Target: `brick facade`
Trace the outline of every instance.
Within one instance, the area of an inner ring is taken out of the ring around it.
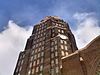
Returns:
[[[71,31],[69,27],[68,23],[65,22],[61,19],[57,17],[51,16],[49,16],[44,19],[38,24],[34,26],[32,34],[27,41],[25,48],[26,49],[22,52],[20,52],[17,64],[13,75],[99,75],[100,65],[99,61],[100,57],[100,36],[99,36],[95,39],[88,45],[84,48],[80,50],[77,48],[74,36]]]

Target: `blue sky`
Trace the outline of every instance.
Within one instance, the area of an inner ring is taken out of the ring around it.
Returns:
[[[4,30],[3,29],[7,24],[9,20],[13,20],[16,23],[21,26],[32,25],[38,22],[43,18],[48,15],[54,15],[59,16],[63,19],[64,19],[70,23],[72,28],[76,27],[75,26],[75,21],[72,16],[73,16],[74,13],[79,12],[92,12],[96,13],[96,16],[100,17],[100,9],[99,11],[100,5],[100,0],[83,0],[85,1],[81,0],[0,0],[0,31]]]
[[[71,29],[75,37],[77,45],[79,49],[84,47],[92,40],[99,35],[100,35],[100,0],[0,0],[0,75],[13,75],[13,72],[15,68],[20,51],[24,50],[25,45],[27,40],[31,34],[34,24],[36,24],[46,16],[58,16],[65,21],[69,23]]]

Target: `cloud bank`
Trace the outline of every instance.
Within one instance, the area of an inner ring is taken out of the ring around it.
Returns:
[[[0,33],[0,75],[12,75],[13,72],[15,67],[16,63],[19,53],[22,49],[24,49],[26,41],[29,36],[30,34],[31,36],[32,27],[28,27],[24,28],[19,26],[12,21],[9,21],[8,25],[5,29],[5,30]]]
[[[74,16],[73,16],[77,23],[76,22],[77,26],[76,24],[77,28],[76,30],[73,30],[74,36],[75,34],[77,44],[79,48],[82,48],[83,47],[96,37],[99,35],[100,35],[100,30],[99,21],[96,17],[95,15],[97,14],[94,13],[75,13]]]

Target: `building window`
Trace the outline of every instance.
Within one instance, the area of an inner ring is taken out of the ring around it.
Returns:
[[[55,44],[57,44],[57,40],[55,40]]]
[[[41,33],[41,38],[43,36]],[[41,30],[41,32],[42,32],[42,31]]]
[[[55,45],[55,50],[57,50],[57,45]]]
[[[25,57],[24,53],[23,55],[23,59]]]
[[[56,69],[56,73],[60,72],[59,71],[59,67],[57,65]]]
[[[41,49],[41,48],[39,48],[38,50],[40,53]]]
[[[38,59],[40,57],[40,53],[38,53]]]
[[[20,73],[17,74],[20,75]]]
[[[58,52],[56,50],[55,52],[55,56],[58,56]]]
[[[68,53],[68,52],[65,52],[67,57]]]
[[[43,75],[41,72],[39,75]]]
[[[36,70],[37,73],[39,69],[39,68],[37,65]]]
[[[37,49],[35,49],[35,53],[37,53]]]
[[[61,27],[61,24],[58,25]]]
[[[40,31],[37,32],[40,34]]]
[[[43,37],[43,40],[45,40],[45,37]]]
[[[36,44],[36,47],[38,47],[38,44]]]
[[[18,72],[18,68],[17,66],[16,72]]]
[[[60,65],[60,70],[62,67],[62,65]]]
[[[41,46],[41,42],[40,41],[39,46]]]
[[[54,32],[54,29],[52,29],[52,32]]]
[[[64,30],[61,30],[62,33],[64,33]]]
[[[44,47],[42,47],[42,50],[44,50]]]
[[[58,59],[55,59],[56,64],[58,64]]]
[[[54,53],[51,53],[51,58],[54,58]]]
[[[65,46],[61,45],[61,49],[64,49],[64,47]]]
[[[65,46],[65,50],[68,50],[67,46]]]
[[[57,26],[60,24],[56,23],[56,27]]]
[[[60,40],[61,43],[63,43],[63,40]]]
[[[20,66],[21,60],[18,62],[18,66]]]
[[[53,38],[55,34],[52,34],[52,36]]]
[[[33,75],[35,71],[35,70],[33,67],[32,72]]]
[[[34,60],[33,59],[33,56],[32,55],[30,61]]]
[[[51,46],[51,52],[55,51],[54,50],[53,46],[52,48]]]
[[[55,25],[54,21],[53,23],[52,21],[52,25]]]
[[[37,56],[37,55],[35,53],[34,58],[35,60]]]
[[[54,64],[54,60],[51,60],[51,65],[53,68]]]
[[[31,54],[33,55],[34,53],[34,49]]]
[[[22,60],[21,62],[21,66],[23,64],[24,60]]]
[[[66,40],[65,42],[64,40],[64,44],[67,44]]]
[[[22,69],[22,66],[20,66],[19,71],[23,70]]]
[[[45,37],[45,33],[44,31],[44,35]]]
[[[35,47],[35,45],[33,45],[33,50]]]
[[[44,45],[44,41],[43,40],[42,45]]]
[[[44,70],[43,69],[43,65],[40,66],[40,71]]]
[[[41,36],[37,35],[37,39],[38,38]]]
[[[64,53],[64,51],[61,51],[62,56],[66,55]]]
[[[58,32],[60,32],[60,29],[58,29]]]
[[[51,64],[54,64],[54,60],[51,60]]]
[[[41,58],[41,63],[43,63],[43,58]]]
[[[44,56],[44,52],[41,52],[41,56]]]
[[[37,61],[37,66],[39,63],[39,58]]]
[[[54,69],[51,69],[51,75],[55,75],[55,73]]]
[[[30,75],[31,74],[31,70],[29,68],[28,75]]]
[[[29,67],[31,68],[32,67],[32,63],[31,61]]]
[[[51,42],[52,47],[54,44],[54,42]]]
[[[33,63],[33,66],[35,66],[36,62],[35,60]]]

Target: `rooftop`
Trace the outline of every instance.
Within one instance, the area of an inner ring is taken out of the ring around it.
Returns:
[[[56,19],[60,19],[60,17],[56,16],[47,16],[42,20],[40,21],[43,22],[44,22],[48,20],[48,19],[52,19],[52,18]]]

